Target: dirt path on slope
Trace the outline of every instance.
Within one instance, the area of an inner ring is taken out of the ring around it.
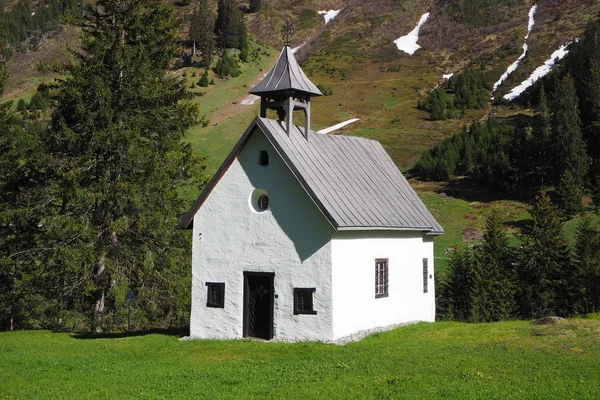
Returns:
[[[237,114],[245,111],[252,107],[255,107],[260,102],[258,101],[250,105],[242,104],[242,101],[250,95],[246,93],[232,101],[227,103],[220,107],[214,110],[210,117],[210,121],[211,125],[217,125],[225,120],[230,119]],[[248,90],[258,83],[274,65],[279,55],[278,53],[270,62],[265,70],[259,72],[248,84]]]

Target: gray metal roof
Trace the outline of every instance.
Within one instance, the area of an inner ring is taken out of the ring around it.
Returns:
[[[443,234],[443,229],[437,222],[401,173],[379,142],[358,137],[325,135],[310,131],[307,138],[304,137],[304,129],[295,125],[289,135],[279,121],[257,117],[253,122],[195,204],[187,213],[179,224],[179,228],[189,228],[197,211],[212,189],[243,147],[251,133],[258,127],[267,137],[310,197],[336,230],[413,230],[424,231],[432,235]]]
[[[285,45],[278,59],[273,67],[261,81],[251,89],[249,93],[257,95],[274,93],[279,92],[287,92],[291,90],[302,92],[312,96],[318,96],[322,95],[321,91],[308,79],[298,64],[289,46]]]

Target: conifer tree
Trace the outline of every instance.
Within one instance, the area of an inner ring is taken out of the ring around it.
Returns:
[[[583,135],[586,141],[588,154],[592,161],[590,171],[589,189],[591,190],[595,207],[600,207],[600,38],[600,20],[590,22],[578,43],[574,45],[565,60],[565,66],[573,78],[577,94],[579,98],[579,109],[581,113]]]
[[[533,132],[533,136],[537,151],[533,152],[533,161],[534,171],[539,177],[542,186],[545,184],[548,171],[551,171],[553,167],[552,163],[551,138],[550,111],[549,112],[548,102],[543,81],[540,87],[539,99],[538,106],[536,110],[536,123]]]
[[[514,257],[508,241],[508,236],[502,227],[503,219],[499,211],[495,210],[486,217],[486,227],[481,247],[476,256],[478,271],[474,284],[476,293],[480,293],[481,314],[476,316],[476,321],[494,321],[507,320],[514,316],[515,308],[515,297],[516,289],[515,284],[516,278],[514,268]]]
[[[158,0],[99,0],[95,6],[89,6],[79,25],[83,29],[82,51],[67,71],[67,77],[59,85],[58,106],[54,113],[47,143],[48,151],[55,160],[51,182],[57,198],[52,204],[55,213],[48,222],[49,230],[65,224],[64,234],[75,233],[67,249],[58,249],[47,262],[57,267],[67,264],[81,280],[72,290],[83,300],[82,308],[91,319],[91,330],[98,331],[111,325],[123,310],[125,290],[129,288],[136,292],[138,312],[150,320],[179,320],[184,318],[187,305],[185,292],[189,284],[186,255],[187,241],[174,226],[185,207],[177,195],[181,185],[198,180],[199,164],[188,145],[182,143],[184,131],[197,120],[197,108],[191,104],[184,85],[175,77],[165,74],[177,46],[177,24],[170,9]]]
[[[581,130],[581,122],[578,107],[578,99],[575,90],[572,78],[568,74],[558,82],[552,94],[552,100],[550,106],[551,115],[553,163],[554,167],[554,182],[558,183],[560,179],[568,169],[576,181],[578,186],[581,187],[586,178],[589,166],[587,153]]]
[[[201,55],[201,64],[207,68],[209,68],[212,62],[213,54],[215,50],[215,39],[214,35],[215,25],[215,20],[212,14],[207,0],[201,0],[200,5],[194,13],[191,20],[189,36],[193,43],[194,49],[193,55],[196,56],[196,50],[198,50]]]
[[[35,134],[29,126],[13,117],[10,101],[0,104],[0,331],[7,330],[44,327],[39,321],[51,304],[40,296],[39,292],[45,285],[44,281],[37,279],[37,256],[44,251],[38,240],[38,234],[42,225],[38,211],[47,200],[42,193],[36,196],[30,189],[32,185],[39,181],[47,164],[40,149],[39,135]],[[0,97],[3,91],[7,75],[5,60],[0,57]],[[3,41],[0,36],[0,48],[3,48]]]
[[[580,213],[583,209],[582,199],[583,195],[580,184],[577,181],[569,168],[563,174],[560,179],[556,189],[559,206],[560,208],[569,219]]]
[[[569,282],[573,298],[573,302],[572,306],[575,313],[587,314],[600,310],[600,232],[597,225],[589,214],[585,214],[578,225],[575,248],[576,256],[576,264],[575,273],[570,277]]]
[[[570,251],[562,232],[562,221],[558,210],[552,203],[546,191],[542,190],[535,199],[530,211],[532,219],[524,232],[521,265],[519,272],[519,304],[521,312],[524,317],[539,317],[551,314],[568,314],[568,290],[565,276],[572,272],[573,267]]]
[[[472,308],[473,301],[472,292],[474,276],[474,261],[472,253],[466,249],[459,247],[454,247],[454,251],[450,257],[448,277],[440,290],[441,297],[445,300],[445,309],[441,312],[446,315],[448,319],[462,321],[466,321],[471,320],[473,315]]]
[[[236,48],[241,50],[243,47],[247,45],[247,34],[243,19],[243,15],[236,5],[236,2],[232,0],[218,0],[217,17],[215,25],[215,30],[217,37],[217,45],[221,48]]]
[[[209,86],[208,71],[209,70],[205,70],[203,74],[198,83],[198,86],[203,87],[207,87]]]

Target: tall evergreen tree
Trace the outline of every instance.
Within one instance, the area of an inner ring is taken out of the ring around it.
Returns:
[[[150,320],[184,318],[187,302],[186,290],[189,285],[186,254],[187,240],[174,227],[184,208],[177,191],[183,184],[199,180],[199,164],[188,145],[182,143],[183,134],[196,120],[197,108],[191,104],[183,83],[165,72],[177,47],[177,24],[170,9],[158,0],[99,0],[95,6],[89,6],[79,24],[83,32],[82,52],[76,55],[76,62],[67,69],[67,76],[59,85],[58,106],[53,115],[47,142],[48,151],[54,159],[52,183],[57,199],[50,205],[56,209],[47,229],[74,235],[69,240],[69,249],[54,252],[48,263],[73,268],[80,279],[72,290],[81,300],[87,315],[91,316],[91,327],[94,332],[111,325],[123,309],[126,287],[137,292],[136,304],[140,313]],[[105,321],[107,313],[114,318]]]
[[[467,321],[472,319],[473,313],[472,309],[473,301],[472,291],[474,279],[474,260],[472,252],[467,249],[459,247],[455,247],[449,262],[449,271],[447,279],[442,285],[440,289],[440,298],[441,314],[446,316],[446,318],[452,320]]]
[[[533,159],[534,173],[539,177],[542,187],[546,181],[547,174],[553,167],[551,153],[551,133],[550,114],[548,102],[543,81],[540,87],[539,102],[536,111],[536,122],[533,131],[533,136],[537,151],[533,152]],[[525,151],[531,151],[528,147]]]
[[[558,209],[553,205],[547,192],[542,190],[535,199],[530,211],[532,219],[524,231],[522,257],[519,272],[519,306],[523,317],[539,317],[556,313],[566,315],[570,311],[566,308],[568,292],[565,277],[572,272],[573,266],[570,251],[562,232],[562,221]]]
[[[217,17],[215,27],[215,32],[217,36],[217,45],[222,48],[236,48],[241,50],[245,46],[247,46],[247,35],[242,13],[237,6],[235,0],[218,0]]]
[[[494,321],[507,320],[514,316],[515,308],[515,294],[516,290],[515,283],[514,257],[509,243],[507,234],[502,227],[503,219],[499,211],[495,210],[486,217],[486,228],[481,247],[477,254],[477,263],[479,271],[475,284],[475,293],[480,293],[482,314],[475,317],[477,321]]]
[[[215,20],[212,14],[207,0],[201,0],[200,5],[193,15],[191,20],[189,36],[193,42],[194,50],[194,57],[197,49],[201,55],[201,62],[204,67],[209,68],[212,62],[212,59],[215,48],[215,38],[214,34],[215,26]]]
[[[600,311],[600,232],[597,225],[589,214],[585,214],[578,225],[575,247],[576,256],[576,267],[573,274],[569,280],[571,291],[573,295],[573,312],[584,314]]]
[[[578,100],[572,78],[568,74],[557,83],[552,94],[552,100],[550,104],[552,133],[552,142],[554,173],[553,181],[557,183],[566,171],[569,170],[577,182],[577,185],[581,187],[586,178],[589,166],[589,161],[586,150],[586,146],[581,131],[581,122],[578,107]]]
[[[556,189],[558,204],[560,208],[569,219],[580,213],[583,209],[582,199],[583,195],[581,185],[573,175],[570,169],[567,169],[563,174],[560,179]]]
[[[0,103],[0,330],[7,330],[43,327],[42,317],[51,304],[40,296],[39,291],[44,286],[44,282],[36,272],[39,264],[37,257],[45,250],[37,238],[43,223],[38,216],[47,199],[41,194],[34,196],[30,189],[36,182],[41,182],[44,168],[47,164],[43,158],[39,139],[42,135],[37,135],[30,126],[18,121],[11,112],[11,102]],[[7,75],[5,60],[0,57],[0,95],[2,94]],[[0,48],[3,48],[3,43],[0,37]]]
[[[565,60],[565,68],[572,75],[579,100],[579,109],[581,113],[583,135],[586,141],[588,154],[592,160],[590,171],[589,189],[591,190],[595,206],[600,208],[600,19],[590,23],[578,43],[574,45]]]

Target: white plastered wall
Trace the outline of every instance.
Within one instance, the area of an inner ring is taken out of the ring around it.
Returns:
[[[256,129],[241,152],[215,187],[194,218],[192,263],[193,267],[192,290],[191,336],[203,338],[241,338],[243,331],[243,271],[275,273],[274,338],[288,340],[326,340],[332,337],[331,291],[331,237],[333,229],[299,184],[262,132]],[[316,315],[293,315],[293,287],[316,288],[313,298]],[[206,307],[206,282],[225,282],[225,309]],[[253,210],[249,200],[255,188],[266,190],[270,201],[269,210],[259,213]],[[270,159],[268,166],[258,165],[260,150],[267,150]]]
[[[433,255],[433,238],[420,232],[412,232],[390,231],[386,232],[368,231],[335,233],[332,244],[333,304],[333,338],[337,339],[358,331],[413,321],[435,321],[435,301]],[[388,258],[389,276],[388,297],[375,299],[375,262],[377,258]],[[423,293],[423,258],[428,258],[429,272],[427,293]]]

